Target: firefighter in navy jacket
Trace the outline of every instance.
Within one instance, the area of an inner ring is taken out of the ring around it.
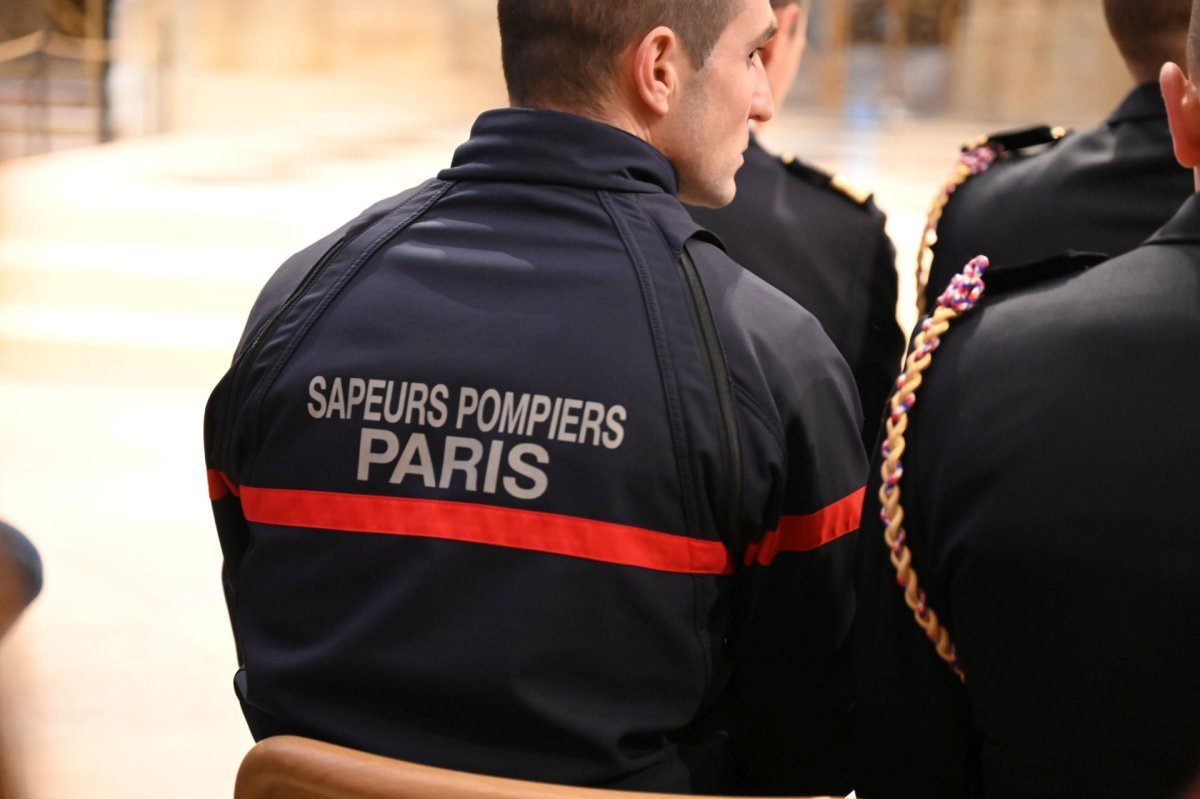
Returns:
[[[540,61],[562,20],[545,19],[589,4],[500,2],[506,73],[515,107],[482,114],[447,170],[413,190],[381,203],[283,264],[259,296],[232,368],[211,396],[205,423],[210,490],[225,560],[223,578],[241,666],[235,684],[254,737],[293,732],[422,763],[520,778],[682,792],[744,789],[823,793],[847,790],[850,685],[847,644],[853,605],[849,571],[865,470],[851,373],[813,317],[730,260],[675,199],[727,202],[748,119],[771,115],[756,53],[773,29],[768,0],[662,3],[675,27],[657,25],[662,13],[637,0],[611,6],[627,18],[651,17],[615,64],[637,92],[605,95],[624,112],[592,119],[551,109],[566,104],[522,83],[521,75],[554,76]],[[701,68],[675,31],[690,22],[719,30]],[[700,137],[686,114],[700,91],[717,99]]]

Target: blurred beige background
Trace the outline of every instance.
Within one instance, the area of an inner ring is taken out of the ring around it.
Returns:
[[[0,647],[0,700],[15,762],[32,799],[230,796],[238,761],[251,744],[230,688],[234,657],[219,581],[220,554],[208,512],[200,426],[207,393],[223,373],[256,290],[282,259],[378,198],[412,185],[446,164],[478,111],[504,103],[492,0],[119,0],[5,0],[0,12],[0,514],[33,538],[45,560],[45,592]],[[912,264],[926,209],[964,139],[989,130],[1042,122],[1090,127],[1131,87],[1104,28],[1099,0],[816,0],[810,48],[795,95],[762,136],[771,148],[799,153],[875,191],[897,245],[902,291],[897,315],[912,324]]]

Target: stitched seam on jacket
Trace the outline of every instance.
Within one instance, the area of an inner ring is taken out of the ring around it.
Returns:
[[[638,281],[653,342],[673,443],[677,475],[683,500],[685,520],[689,532],[699,529],[699,510],[695,488],[692,483],[690,449],[687,444],[685,419],[675,380],[674,364],[667,344],[665,323],[657,299],[649,267],[613,197],[609,192],[598,191],[597,195],[620,237],[633,266]],[[693,577],[693,628],[700,660],[705,671],[701,685],[701,703],[707,698],[712,687],[714,668],[710,661],[707,632],[702,628],[699,610],[700,587]],[[672,269],[677,269],[677,264],[671,263]]]
[[[747,411],[756,417],[769,430],[778,446],[786,453],[786,438],[778,423],[750,391],[739,382],[734,375],[732,382],[736,395],[745,403]]]
[[[254,429],[256,437],[259,426],[257,422],[263,402],[281,373],[300,344],[328,307],[366,262],[371,259],[387,241],[401,232],[427,211],[453,187],[454,183],[431,180],[429,184],[430,196],[413,211],[412,204],[421,194],[416,195],[364,230],[352,240],[346,243],[346,247],[361,240],[373,231],[383,227],[384,231],[375,238],[342,273],[320,299],[289,340],[261,383],[247,400],[247,412],[254,415]],[[257,461],[257,451],[246,468],[247,481],[251,480]],[[398,215],[405,217],[397,222]]]

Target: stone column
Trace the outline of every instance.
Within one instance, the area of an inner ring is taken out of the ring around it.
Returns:
[[[136,8],[156,0],[121,0],[114,5],[112,33],[114,62],[110,66],[107,87],[110,95],[111,109],[110,114],[117,137],[139,136],[155,132],[156,126],[152,117],[154,106],[153,68],[154,53],[152,32],[146,28],[153,15]]]

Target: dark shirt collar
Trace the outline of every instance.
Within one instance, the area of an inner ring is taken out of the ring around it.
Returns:
[[[1192,194],[1183,204],[1173,217],[1161,228],[1147,240],[1146,244],[1174,243],[1187,242],[1200,242],[1200,195]]]
[[[1166,118],[1166,108],[1158,82],[1148,82],[1137,87],[1125,97],[1121,103],[1110,115],[1106,121],[1109,125],[1131,120],[1144,119]]]
[[[456,150],[451,167],[442,171],[438,178],[456,181],[497,181],[554,184],[623,192],[677,194],[677,180],[674,168],[664,155],[648,143],[625,131],[597,121],[558,111],[509,108],[485,112],[475,121],[470,139]]]
[[[748,145],[743,154],[744,160],[743,170],[753,162],[757,163],[772,162],[777,161],[776,157],[767,151],[757,139],[753,132],[750,133]],[[743,184],[740,178],[738,182],[739,190],[742,191]],[[739,178],[741,174],[739,171]]]

